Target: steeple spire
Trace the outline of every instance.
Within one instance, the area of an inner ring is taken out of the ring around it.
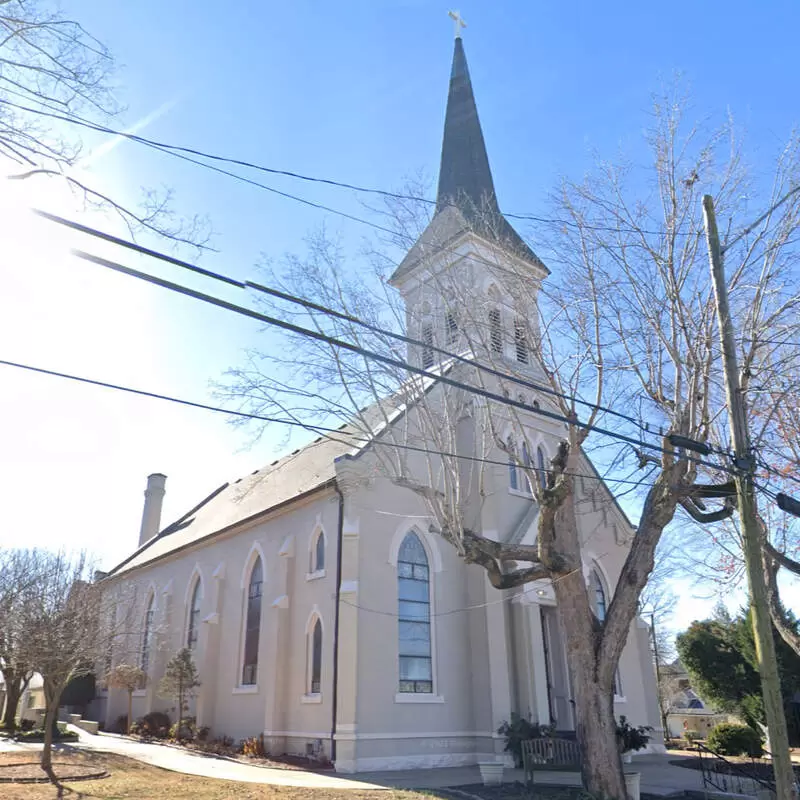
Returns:
[[[457,205],[469,219],[478,211],[499,213],[488,157],[479,119],[461,36],[455,37],[455,43],[445,121],[437,197],[437,211],[448,205]]]
[[[389,281],[397,287],[419,264],[443,251],[464,234],[471,234],[501,246],[508,254],[527,262],[544,276],[549,271],[503,216],[499,209],[460,32],[465,25],[458,12],[449,12],[455,24],[455,42],[445,120],[435,214],[426,229],[395,270]]]

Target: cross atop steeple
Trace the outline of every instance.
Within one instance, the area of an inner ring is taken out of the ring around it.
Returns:
[[[454,20],[455,34],[455,38],[460,40],[461,36],[461,29],[467,27],[466,23],[461,16],[459,11],[452,11],[452,10],[448,12],[449,17]]]

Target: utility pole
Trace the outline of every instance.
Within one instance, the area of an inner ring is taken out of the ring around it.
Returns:
[[[756,656],[762,684],[762,690],[778,800],[795,800],[796,796],[776,655],[767,601],[766,586],[762,566],[762,555],[754,486],[755,461],[751,450],[745,403],[740,387],[737,360],[720,244],[712,197],[704,194],[703,201],[704,218],[711,273],[715,294],[724,371],[730,431],[734,449],[735,481],[743,540],[744,556],[749,585]]]

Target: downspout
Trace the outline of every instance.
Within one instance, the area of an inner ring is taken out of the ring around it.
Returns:
[[[338,705],[338,680],[339,666],[338,661],[339,643],[340,599],[342,572],[342,556],[344,509],[344,496],[338,485],[334,480],[333,487],[339,499],[337,542],[337,552],[334,620],[332,698],[332,711],[330,757],[333,764],[336,759],[336,736]]]

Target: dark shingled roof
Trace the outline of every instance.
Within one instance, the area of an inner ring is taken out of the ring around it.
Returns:
[[[459,36],[455,43],[444,129],[435,214],[425,231],[392,275],[394,281],[408,272],[420,261],[447,247],[465,232],[472,231],[483,238],[497,243],[514,255],[532,263],[546,271],[544,265],[503,216],[498,205],[488,158],[462,41]]]

